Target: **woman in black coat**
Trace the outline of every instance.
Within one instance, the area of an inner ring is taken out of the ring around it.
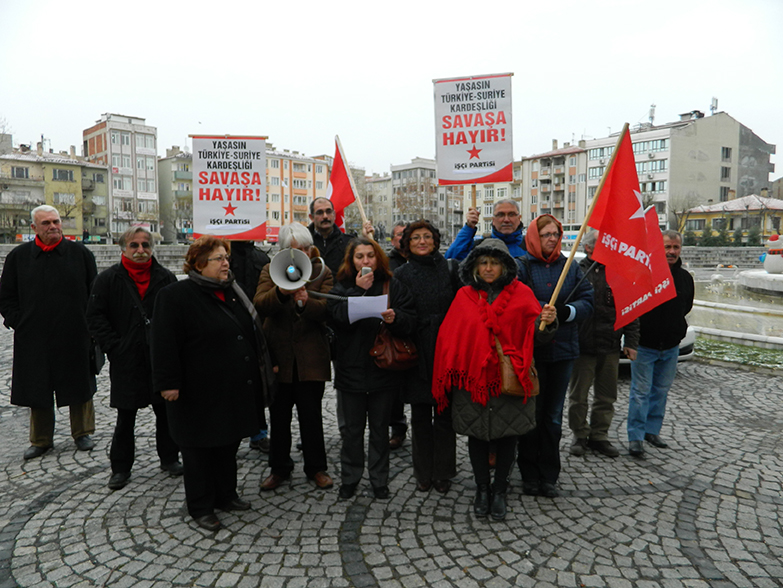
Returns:
[[[379,369],[370,354],[382,320],[393,334],[402,336],[411,334],[414,324],[414,306],[410,293],[403,285],[392,277],[388,267],[388,258],[376,242],[365,238],[358,238],[351,241],[346,249],[344,260],[337,275],[337,283],[331,293],[342,297],[379,296],[388,291],[390,301],[387,309],[381,313],[382,318],[366,318],[350,323],[349,301],[329,299],[329,309],[337,339],[334,359],[338,421],[342,438],[340,499],[348,499],[354,495],[364,469],[364,434],[366,423],[369,422],[369,447],[367,464],[370,481],[376,498],[388,498],[389,452],[389,424],[393,403],[406,372]]]
[[[404,230],[401,240],[402,252],[409,262],[396,270],[394,277],[404,283],[414,296],[416,307],[416,325],[414,337],[419,354],[419,365],[409,373],[403,388],[403,401],[411,404],[412,454],[414,473],[417,483],[417,490],[425,492],[434,487],[438,492],[446,493],[450,486],[450,479],[456,475],[456,436],[452,426],[452,418],[450,406],[440,413],[435,410],[435,403],[432,393],[432,372],[438,331],[460,285],[457,277],[450,272],[448,263],[438,250],[440,243],[440,232],[429,221],[421,220],[412,223]]]
[[[214,513],[215,508],[226,510],[247,510],[251,505],[238,497],[236,454],[241,439],[257,433],[265,395],[272,383],[268,355],[255,311],[229,271],[229,242],[206,235],[192,244],[187,253],[184,268],[189,278],[166,288],[159,294],[154,313],[152,332],[153,387],[166,400],[171,434],[181,451],[188,511],[198,525],[209,530],[217,530],[222,526]]]

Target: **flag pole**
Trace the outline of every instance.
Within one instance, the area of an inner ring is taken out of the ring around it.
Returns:
[[[357,191],[352,174],[338,135],[335,136],[337,146],[347,173],[352,191],[362,220],[362,227],[368,220],[364,211],[362,203]],[[372,235],[368,235],[370,239],[374,239]]]
[[[564,268],[561,273],[552,296],[549,303],[550,305],[554,306],[571,265],[578,247],[585,232],[590,218],[604,186],[608,173],[612,168],[622,141],[629,128],[629,124],[625,123],[619,136],[608,165],[605,169],[595,195],[587,212],[568,257]],[[546,324],[541,322],[539,330],[542,331],[546,328]]]

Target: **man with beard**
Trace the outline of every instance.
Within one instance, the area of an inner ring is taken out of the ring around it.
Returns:
[[[159,396],[153,397],[149,337],[156,295],[165,287],[177,281],[175,276],[152,257],[153,241],[150,232],[141,227],[133,227],[120,236],[121,261],[99,274],[94,283],[87,310],[87,319],[91,333],[109,357],[111,386],[110,405],[117,410],[117,420],[110,450],[112,474],[108,482],[109,489],[117,490],[128,484],[135,455],[134,429],[138,409],[152,405],[156,420],[156,447],[161,469],[173,476],[183,475],[183,468],[178,459],[178,447],[170,436],[164,400]]]
[[[336,215],[331,201],[326,198],[320,197],[314,199],[310,204],[310,212],[309,217],[312,222],[308,227],[313,237],[314,244],[318,249],[327,266],[336,275],[343,260],[345,249],[347,245],[355,235],[347,235],[334,224]]]

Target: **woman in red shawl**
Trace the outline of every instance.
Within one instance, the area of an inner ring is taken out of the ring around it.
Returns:
[[[469,455],[477,487],[474,510],[477,517],[485,517],[491,512],[493,519],[502,520],[506,515],[506,492],[509,474],[514,461],[517,436],[533,429],[535,425],[535,399],[531,397],[532,383],[529,376],[538,316],[549,326],[556,320],[556,309],[548,305],[543,309],[529,288],[516,279],[517,268],[504,243],[496,239],[487,239],[474,248],[459,268],[462,281],[469,284],[459,290],[439,331],[436,349],[433,378],[433,394],[441,410],[451,401],[454,431],[468,436]],[[495,343],[496,338],[511,361],[516,375],[525,391],[525,396],[501,395],[500,362]],[[489,462],[490,442],[495,446],[497,455],[495,477],[491,490]],[[545,330],[544,338],[552,336],[556,327]]]

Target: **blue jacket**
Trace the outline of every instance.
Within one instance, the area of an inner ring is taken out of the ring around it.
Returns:
[[[593,314],[593,288],[588,280],[583,280],[567,303],[575,309],[576,314],[573,320],[561,323],[552,341],[535,347],[534,355],[536,362],[552,362],[577,359],[580,354],[578,324]],[[542,305],[549,303],[567,259],[562,253],[554,263],[547,263],[528,254],[516,260],[518,268],[518,279],[531,288]],[[572,263],[559,294],[557,302],[565,302],[583,275],[577,263]]]
[[[461,260],[465,259],[478,241],[474,241],[474,237],[476,233],[476,228],[472,228],[465,224],[457,235],[455,239],[444,255],[445,259],[454,259]],[[519,229],[508,235],[497,232],[493,225],[493,227],[490,238],[500,239],[507,245],[510,255],[515,258],[526,254],[524,247],[524,229],[520,223]]]

